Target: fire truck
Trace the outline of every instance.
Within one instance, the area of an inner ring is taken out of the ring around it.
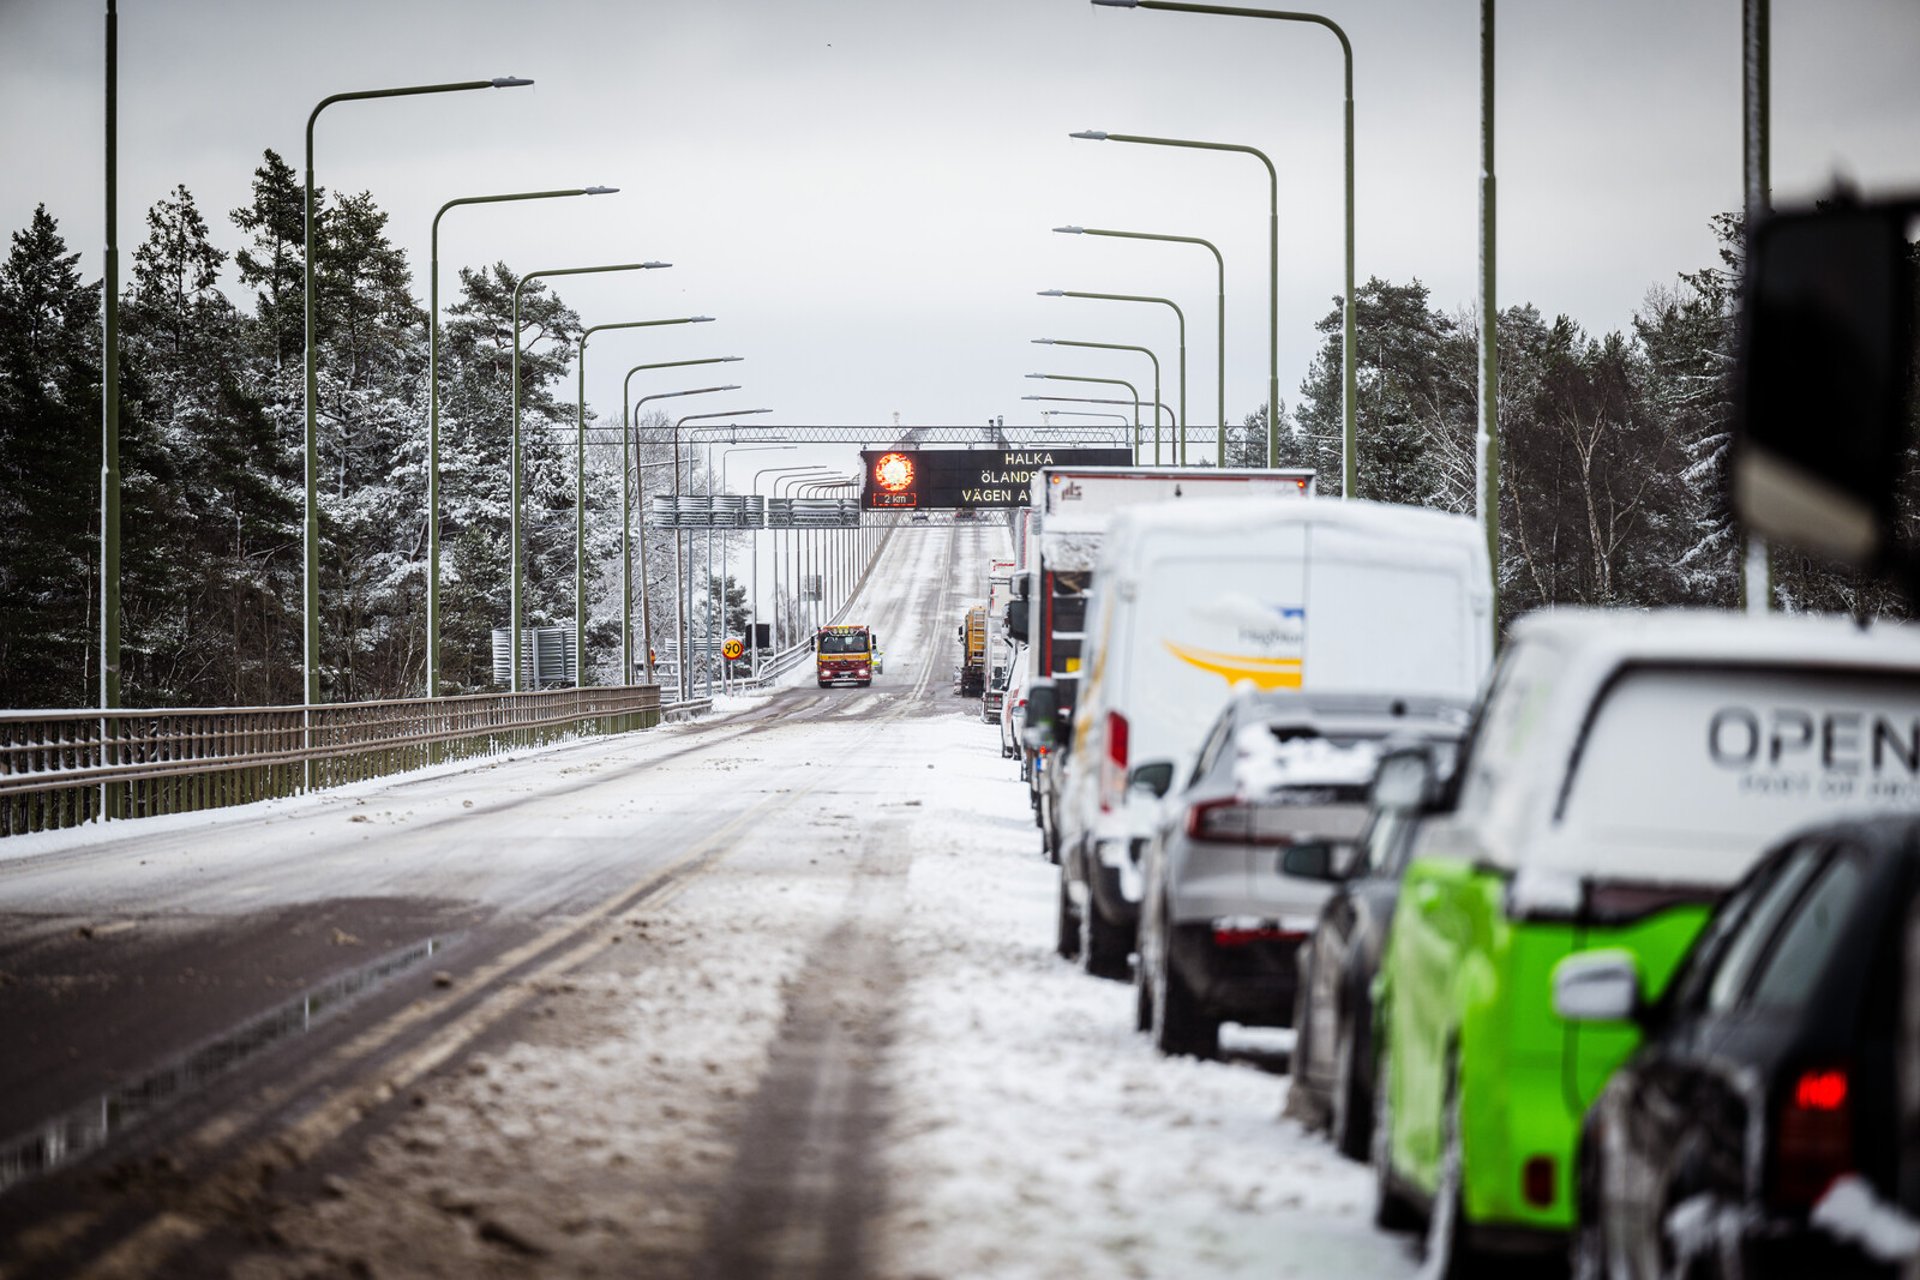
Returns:
[[[821,627],[815,635],[816,670],[819,687],[850,683],[863,687],[869,686],[877,665],[878,638],[866,625],[842,624]]]

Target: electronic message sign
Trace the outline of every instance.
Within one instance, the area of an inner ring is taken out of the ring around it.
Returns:
[[[864,470],[862,505],[867,510],[970,509],[1016,508],[1030,502],[1032,475],[1037,468],[1052,466],[1098,467],[1132,465],[1131,451],[1126,447],[1084,448],[971,449],[895,449],[862,451]]]

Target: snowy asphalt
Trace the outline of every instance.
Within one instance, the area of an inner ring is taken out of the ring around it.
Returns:
[[[973,702],[951,696],[952,627],[1005,531],[968,525],[897,530],[851,619],[875,624],[893,661],[870,690],[791,689],[723,703],[707,721],[239,810],[10,841],[0,852],[0,1026],[15,1028],[0,1070],[1,1274],[511,1276],[1396,1276],[1418,1269],[1411,1245],[1370,1229],[1368,1175],[1280,1116],[1285,1080],[1252,1064],[1161,1060],[1132,1028],[1129,989],[1083,977],[1050,953],[1053,884],[1015,775]]]

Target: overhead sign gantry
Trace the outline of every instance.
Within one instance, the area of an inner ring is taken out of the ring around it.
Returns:
[[[942,509],[963,510],[1011,509],[1028,504],[1033,472],[1042,467],[1128,466],[1133,461],[1130,448],[1102,448],[919,449],[915,448],[870,449],[862,451],[863,469],[862,508],[881,511]]]

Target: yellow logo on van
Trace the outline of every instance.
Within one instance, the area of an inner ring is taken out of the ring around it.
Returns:
[[[1181,645],[1171,641],[1163,641],[1166,647],[1182,661],[1194,667],[1220,676],[1232,686],[1244,680],[1250,681],[1260,690],[1301,688],[1303,680],[1303,659],[1296,657],[1266,658],[1232,654]]]

